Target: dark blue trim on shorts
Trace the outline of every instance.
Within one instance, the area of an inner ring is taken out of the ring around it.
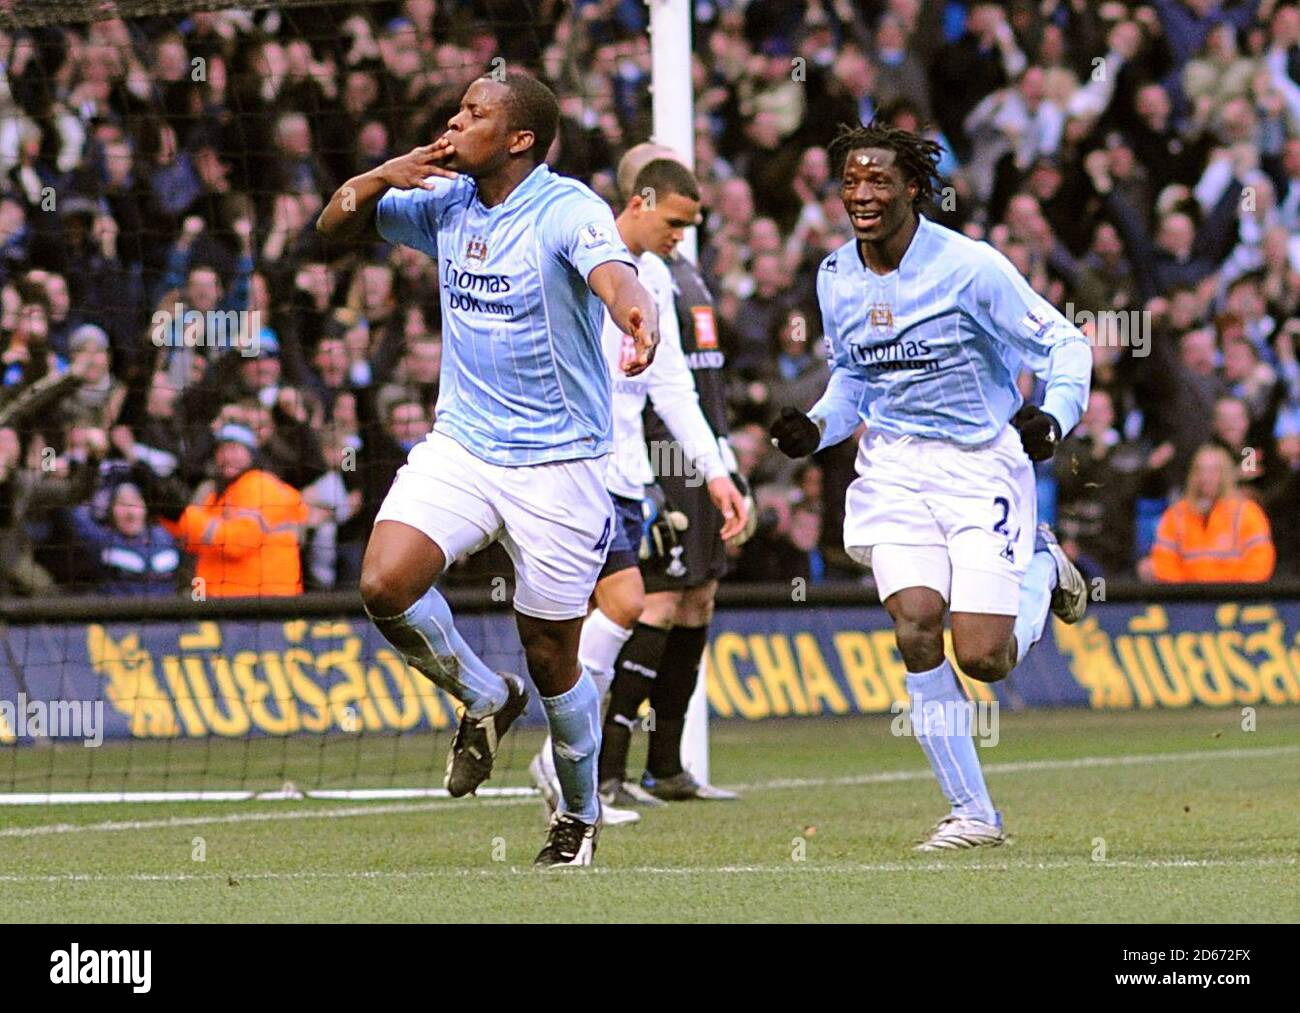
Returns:
[[[600,573],[599,579],[638,565],[644,520],[641,500],[633,499],[610,493],[614,509],[614,527],[605,563]]]

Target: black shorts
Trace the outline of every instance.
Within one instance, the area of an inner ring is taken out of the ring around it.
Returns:
[[[657,479],[670,507],[685,514],[689,520],[688,528],[679,534],[679,544],[684,548],[681,557],[686,573],[673,577],[667,572],[670,561],[662,558],[653,558],[641,561],[641,568],[647,593],[684,590],[700,586],[726,575],[728,564],[725,546],[719,535],[724,520],[709,497],[707,487],[697,472],[693,484],[688,484],[684,477],[668,476]]]
[[[604,565],[597,579],[602,579],[615,573],[637,566],[644,522],[641,500],[633,499],[610,493],[615,513],[614,526]]]

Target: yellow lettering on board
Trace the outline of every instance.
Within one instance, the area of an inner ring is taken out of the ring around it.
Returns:
[[[868,635],[864,632],[854,631],[838,631],[832,637],[857,710],[863,713],[873,713],[887,711],[891,703],[889,691],[877,672],[875,658]]]
[[[715,643],[714,654],[720,681],[742,717],[752,720],[768,717],[770,708],[759,677],[745,676],[743,688],[735,667],[737,660],[748,660],[749,654],[745,639],[737,633],[727,632],[718,636]]]
[[[773,713],[781,717],[792,713],[803,716],[808,714],[808,709],[787,637],[781,634],[766,635],[753,633],[748,639],[751,654],[756,668],[766,687]]]
[[[849,708],[848,704],[836,683],[822,654],[817,639],[812,633],[802,632],[795,635],[795,647],[810,713],[817,714],[827,711],[837,714],[845,714]]]
[[[285,671],[281,653],[274,650],[263,650],[260,656],[267,680],[271,688],[271,696],[276,705],[276,709],[290,725],[293,733],[299,732],[301,726],[298,714],[297,702]]]
[[[1152,708],[1155,704],[1155,697],[1148,684],[1134,649],[1134,638],[1129,636],[1117,636],[1115,640],[1116,651],[1141,708]]]
[[[1166,610],[1160,605],[1149,605],[1145,612],[1131,617],[1128,624],[1130,631],[1134,633],[1157,633],[1166,631],[1168,627],[1168,619]]]
[[[219,650],[222,645],[222,636],[221,629],[218,623],[214,621],[203,621],[196,624],[196,629],[188,633],[183,633],[178,636],[178,646],[181,651],[191,651],[198,652]]]
[[[215,680],[215,697],[226,704],[228,716],[214,721],[210,719],[210,723],[215,733],[223,736],[242,737],[247,733],[251,725],[248,713],[236,684],[229,659],[222,655],[212,655],[210,659]]]
[[[371,694],[378,707],[381,718],[388,729],[408,730],[418,725],[421,714],[421,702],[408,674],[406,665],[391,652],[377,652],[376,660],[379,664],[370,666],[368,676]],[[397,686],[397,699],[401,704],[400,708],[395,702],[391,686]],[[389,678],[385,680],[385,671]]]
[[[1288,649],[1287,656],[1290,662],[1290,668],[1283,673],[1288,681],[1289,698],[1291,702],[1300,702],[1300,634],[1297,634],[1297,645]]]
[[[1291,702],[1300,702],[1300,679],[1296,678],[1300,670],[1300,653],[1293,651],[1288,654],[1284,639],[1285,625],[1277,618],[1275,610],[1270,607],[1267,622],[1262,630],[1249,633],[1245,639],[1245,648],[1250,654],[1263,653],[1266,659],[1259,665],[1258,674],[1262,693],[1271,703],[1280,704]]]
[[[223,713],[217,702],[218,691],[209,680],[207,668],[202,657],[188,655],[181,658],[181,663],[189,684],[192,697],[210,734],[225,736],[242,736],[248,729],[247,715],[237,697],[232,701],[228,697],[223,701],[232,713]]]
[[[93,670],[106,681],[105,696],[119,712],[128,717],[132,737],[173,737],[179,732],[172,701],[156,679],[152,654],[142,647],[138,632],[125,635],[116,641],[102,625],[92,624],[87,628],[87,651]]]
[[[332,723],[326,692],[309,674],[314,665],[313,655],[304,648],[294,647],[283,652],[283,664],[295,697],[305,709],[299,711],[302,730],[309,732],[320,733],[328,730]]]
[[[180,659],[173,655],[165,655],[162,659],[162,668],[178,714],[183,724],[186,737],[203,737],[208,734],[208,730],[198,709],[195,704],[189,684],[182,671]]]
[[[267,665],[267,680],[258,679],[256,669],[260,659],[256,651],[247,650],[238,652],[233,659],[233,671],[254,725],[269,735],[289,735],[297,732],[299,728],[296,706],[288,689],[276,652],[269,651],[263,652],[263,658],[270,660],[279,676],[281,686],[274,685],[270,677],[271,666]],[[274,708],[268,707],[268,699]]]
[[[1228,692],[1223,704],[1235,702],[1243,705],[1257,703],[1263,695],[1263,690],[1258,676],[1251,662],[1237,649],[1244,646],[1245,638],[1238,630],[1224,630],[1217,635],[1207,632],[1200,635],[1209,668],[1224,685]],[[1218,655],[1222,655],[1222,664],[1218,664]],[[1235,695],[1233,689],[1234,683],[1236,687]]]
[[[1099,625],[1095,617],[1090,617],[1073,626],[1062,625],[1056,629],[1057,648],[1067,657],[1071,673],[1077,683],[1089,692],[1089,706],[1094,709],[1112,708],[1126,709],[1132,706],[1133,694],[1129,683],[1116,659],[1110,637]]]
[[[1165,641],[1173,640],[1169,649],[1175,651],[1190,687],[1200,701],[1220,707],[1232,701],[1232,689],[1221,666],[1210,665],[1204,653],[1196,650],[1201,635],[1191,632],[1182,632],[1171,638],[1161,636],[1160,643],[1162,654],[1166,650]]]
[[[1136,639],[1138,656],[1145,667],[1156,694],[1163,706],[1174,708],[1188,707],[1192,699],[1192,694],[1184,679],[1180,668],[1166,670],[1157,656],[1151,637],[1144,636]]]
[[[906,686],[906,669],[897,647],[894,630],[873,631],[870,636],[878,661],[878,668],[888,687],[891,695],[891,703],[897,701],[907,702],[909,698]]]
[[[367,691],[364,669],[360,660],[360,639],[354,636],[346,636],[340,649],[321,653],[316,659],[317,670],[323,675],[331,668],[337,668],[344,678],[329,688],[327,692],[334,721],[341,729],[359,731],[354,718],[349,716],[349,708],[355,706],[355,715],[359,717],[365,730],[379,731],[382,727],[377,710]],[[346,624],[329,624],[328,628],[332,630]]]

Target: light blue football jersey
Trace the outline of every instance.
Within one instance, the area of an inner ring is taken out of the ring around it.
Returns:
[[[586,284],[591,271],[604,262],[619,261],[635,268],[635,261],[620,238],[609,206],[581,182],[555,174],[544,164],[537,167],[501,204],[488,209],[479,202],[475,181],[463,173],[455,179],[433,178],[435,190],[389,190],[378,202],[375,225],[384,239],[416,248],[439,260],[443,353],[435,429],[456,440],[472,454],[495,465],[516,466],[604,456],[612,447],[611,380],[600,342],[605,306]]]
[[[982,445],[996,438],[1023,402],[1015,381],[1022,366],[1047,379],[1043,410],[1055,416],[1066,434],[1076,425],[1087,404],[1092,356],[1084,334],[1035,291],[1005,256],[996,249],[920,217],[917,230],[897,269],[881,277],[863,265],[854,238],[824,259],[817,275],[817,290],[832,371],[827,390],[809,414],[825,423],[822,447],[843,441],[864,420],[871,430],[945,440],[964,445]]]

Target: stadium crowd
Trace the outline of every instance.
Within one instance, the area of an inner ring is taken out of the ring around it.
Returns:
[[[324,247],[312,225],[338,183],[437,135],[469,83],[500,59],[538,71],[561,96],[562,125],[549,161],[617,204],[613,169],[624,150],[649,136],[649,44],[640,0],[406,0],[170,15],[29,27],[0,23],[0,594],[41,595],[67,586],[113,594],[176,594],[202,576],[207,594],[275,594],[354,585],[370,524],[397,467],[433,424],[441,354],[437,264],[406,247]],[[765,428],[781,406],[811,407],[827,381],[813,281],[821,258],[852,237],[826,153],[837,124],[875,118],[928,133],[944,147],[942,197],[926,214],[998,248],[1092,339],[1094,387],[1084,421],[1039,473],[1040,507],[1086,575],[1176,581],[1300,576],[1300,43],[1300,5],[1272,0],[1007,0],[697,0],[692,74],[696,92],[695,157],[707,214],[698,241],[730,367],[731,441],[760,509],[759,534],[735,554],[732,580],[861,578],[840,545],[844,490],[853,476],[853,441],[796,464],[771,449]],[[243,344],[220,340],[225,313],[244,324]]]

